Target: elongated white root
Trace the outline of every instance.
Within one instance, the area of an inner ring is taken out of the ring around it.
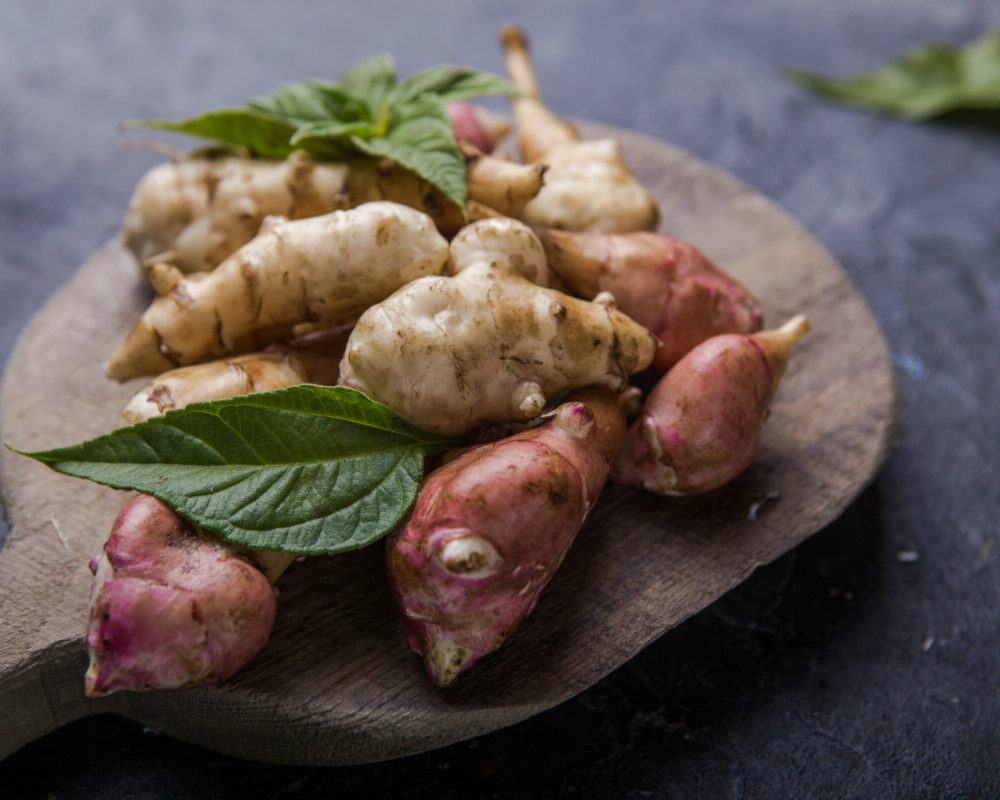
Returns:
[[[109,376],[120,381],[233,353],[247,352],[289,335],[302,321],[330,327],[351,322],[372,305],[419,276],[442,274],[449,257],[448,244],[425,214],[400,204],[380,202],[312,218],[275,224],[224,261],[216,270],[181,279],[168,293],[156,299],[111,358],[106,368]]]
[[[465,433],[484,423],[531,420],[541,414],[549,400],[575,388],[594,384],[623,391],[631,374],[650,365],[657,341],[646,329],[614,308],[610,294],[590,303],[538,286],[521,275],[536,272],[544,262],[537,238],[524,225],[508,220],[484,220],[464,228],[451,245],[454,277],[424,278],[411,283],[364,313],[353,329],[341,367],[341,383],[359,389],[426,430],[449,434]]]

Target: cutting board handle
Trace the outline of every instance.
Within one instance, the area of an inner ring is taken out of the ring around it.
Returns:
[[[65,618],[71,615],[60,612],[57,586],[41,577],[40,570],[30,568],[34,555],[28,541],[13,534],[0,554],[0,617],[3,621],[5,634],[0,644],[0,749],[0,758],[5,757],[31,741],[69,722],[87,715],[113,710],[111,698],[89,699],[83,694],[83,676],[88,662],[82,632],[84,622]]]

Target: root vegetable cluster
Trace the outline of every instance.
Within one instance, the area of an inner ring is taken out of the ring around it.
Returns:
[[[182,158],[153,169],[139,184],[126,213],[122,238],[159,294],[106,365],[114,380],[153,376],[121,412],[124,426],[194,403],[308,383],[353,387],[425,431],[464,437],[470,447],[431,463],[414,505],[387,539],[388,572],[408,644],[423,657],[430,679],[443,687],[503,643],[536,604],[609,480],[666,496],[718,490],[749,466],[793,344],[809,327],[802,316],[768,332],[753,294],[690,244],[656,231],[660,213],[613,139],[589,141],[542,103],[523,32],[508,25],[500,36],[510,78],[522,91],[512,101],[523,163],[488,155],[506,125],[467,102],[450,107],[451,118],[465,158],[470,205],[463,210],[406,169],[377,158],[326,164],[298,151],[283,161],[233,156]],[[93,562],[87,693],[203,686],[229,678],[265,645],[276,615],[275,582],[295,557],[278,549],[238,547],[193,524],[153,496],[138,495],[123,507],[102,553]],[[632,384],[634,375],[651,368],[659,375],[647,398]]]

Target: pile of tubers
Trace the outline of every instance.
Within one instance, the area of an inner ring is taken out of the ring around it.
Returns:
[[[427,474],[415,505],[387,541],[388,571],[408,644],[421,655],[432,681],[443,687],[506,640],[536,603],[609,479],[667,496],[715,490],[747,468],[792,346],[809,328],[803,316],[767,332],[754,296],[690,245],[657,232],[657,204],[628,168],[617,140],[587,141],[542,104],[523,33],[506,25],[501,36],[509,76],[524,92],[512,101],[524,164],[488,154],[504,127],[466,103],[451,109],[455,132],[467,156],[470,207],[460,210],[404,169],[383,163],[320,164],[297,152],[284,162],[234,158],[187,158],[157,167],[139,182],[121,232],[158,295],[106,366],[116,381],[155,374],[122,411],[121,424],[132,424],[186,404],[309,383],[353,386],[428,432],[463,435],[479,442]],[[156,498],[140,494],[125,504],[93,569],[86,692],[186,688],[224,681],[250,660],[267,641],[276,613],[275,582],[295,556],[234,546],[193,525]],[[630,379],[650,368],[662,377],[644,399]]]

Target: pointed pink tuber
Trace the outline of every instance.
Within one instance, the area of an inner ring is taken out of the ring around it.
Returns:
[[[661,379],[647,398],[637,419],[630,429],[614,465],[612,477],[616,482],[640,486],[654,493],[669,495],[688,495],[715,489],[743,472],[753,460],[771,400],[784,373],[792,346],[809,330],[807,319],[797,315],[779,328],[750,335],[723,334],[710,339],[693,349]]]
[[[424,658],[427,671],[437,685],[448,685],[482,656],[498,648],[532,609],[569,547],[601,489],[626,427],[622,396],[601,388],[575,392],[543,425],[502,440],[473,448],[428,476],[409,518],[388,543],[389,574],[409,645]]]

